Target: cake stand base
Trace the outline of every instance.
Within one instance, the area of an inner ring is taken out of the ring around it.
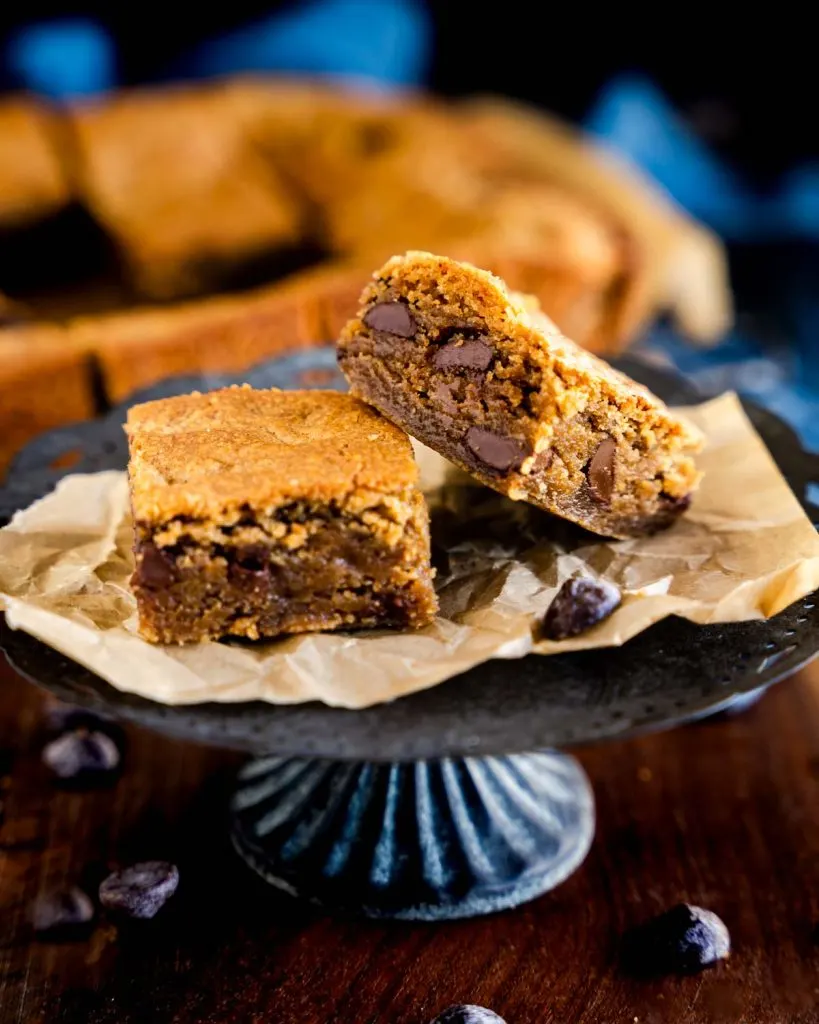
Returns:
[[[579,868],[594,836],[594,800],[588,779],[577,761],[568,755],[549,751],[501,757],[444,759],[402,763],[350,762],[272,757],[253,760],[242,770],[232,804],[232,837],[239,854],[265,880],[291,894],[331,908],[387,919],[440,920],[477,916],[516,906],[556,887]]]

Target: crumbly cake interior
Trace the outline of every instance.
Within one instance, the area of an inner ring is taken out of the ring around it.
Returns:
[[[353,398],[333,393],[254,392],[249,389],[231,389],[209,395],[166,400],[135,408],[129,423],[136,566],[132,583],[138,599],[141,634],[153,642],[184,643],[225,636],[260,637],[346,627],[423,625],[437,610],[429,561],[428,521],[425,503],[415,485],[417,473],[407,437]],[[332,429],[336,442],[321,458]],[[348,443],[358,452],[357,460],[344,449]],[[384,484],[384,467],[394,486]]]
[[[345,327],[339,345],[339,361],[356,394],[373,403],[393,421],[489,485],[514,498],[523,498],[605,535],[629,536],[652,531],[669,523],[685,508],[698,476],[691,454],[700,443],[696,433],[646,390],[563,337],[531,299],[510,293],[499,279],[472,266],[426,253],[412,253],[389,260],[363,292],[360,315]]]

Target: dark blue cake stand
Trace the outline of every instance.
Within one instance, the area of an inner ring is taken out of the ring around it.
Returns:
[[[701,628],[673,618],[657,625],[619,649],[491,661],[427,691],[362,711],[346,711],[315,703],[284,707],[253,703],[170,707],[120,692],[75,663],[23,633],[3,628],[2,646],[12,667],[64,700],[182,738],[243,750],[253,756],[241,773],[231,807],[234,844],[242,857],[272,885],[324,905],[377,917],[432,920],[473,916],[517,905],[557,886],[582,863],[594,836],[594,801],[588,781],[576,759],[555,749],[676,725],[744,703],[806,663],[819,651],[819,602],[813,594],[770,621]],[[127,459],[121,406],[102,420],[54,431],[36,440],[19,455],[0,494],[0,517],[7,517],[50,490],[62,474],[124,467]],[[134,397],[130,403],[247,380],[257,387],[341,387],[332,349],[289,355],[241,376],[179,377]],[[819,458],[805,453],[791,429],[769,413],[745,406],[780,467],[815,522],[819,512],[807,503],[807,489],[819,480]],[[631,361],[623,368],[673,403],[696,398],[683,383]]]

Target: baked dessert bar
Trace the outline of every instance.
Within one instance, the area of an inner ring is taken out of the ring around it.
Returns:
[[[419,251],[389,259],[362,293],[360,313],[344,328],[339,343],[339,362],[355,394],[379,408],[391,420],[489,486],[513,498],[526,500],[604,536],[635,537],[669,525],[687,506],[699,476],[692,457],[701,442],[697,433],[647,390],[562,336],[532,300],[509,292],[502,280],[469,264]]]
[[[77,174],[81,197],[115,241],[134,286],[141,295],[159,299],[181,297],[212,288],[247,283],[262,263],[272,271],[293,258],[302,238],[302,214],[274,167],[256,151],[233,107],[229,92],[216,85],[125,93],[101,103],[73,108],[70,119],[77,152]]]
[[[646,322],[667,309],[685,334],[704,343],[715,342],[730,326],[733,314],[726,252],[718,237],[674,204],[635,166],[598,147],[571,126],[542,110],[505,97],[479,96],[458,102],[461,130],[468,138],[473,160],[494,180],[517,182],[543,181],[566,189],[617,224],[631,254],[622,288],[611,296],[608,319],[601,327],[601,339],[609,338],[608,352],[625,348]]]
[[[129,472],[135,529],[136,568],[132,580],[138,603],[141,635],[152,642],[183,643],[234,636],[254,639],[286,633],[373,626],[416,627],[427,623],[435,613],[426,504],[417,486],[417,469],[408,437],[371,408],[353,397],[334,392],[258,391],[244,386],[145,403],[131,408],[126,426],[130,448]]]
[[[68,204],[71,198],[70,188],[59,153],[57,116],[45,105],[30,97],[19,95],[0,100],[0,231],[17,229],[52,215]]]
[[[93,367],[90,356],[85,352],[68,344],[65,332],[57,325],[21,324],[0,329],[0,474],[1,478],[12,458],[22,446],[39,434],[55,427],[87,419],[96,414]]]
[[[115,403],[167,377],[200,372],[228,372],[244,370],[268,358],[329,342],[320,320],[317,292],[309,285],[310,277],[298,275],[286,282],[240,294],[196,300],[165,306],[143,307],[120,313],[74,319],[68,326],[72,344],[94,352],[99,363],[101,383],[108,400]]]

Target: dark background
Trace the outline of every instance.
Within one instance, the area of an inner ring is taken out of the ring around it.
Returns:
[[[771,10],[761,17],[745,13],[729,16],[715,8],[675,8],[664,14],[636,15],[619,8],[613,13],[585,3],[554,11],[528,0],[510,0],[493,5],[425,0],[433,35],[432,60],[426,82],[436,90],[453,95],[487,89],[537,101],[578,121],[585,115],[605,84],[620,72],[640,71],[648,75],[708,140],[764,187],[791,165],[819,155],[819,128],[811,106],[815,90],[815,57],[810,29]],[[190,47],[273,12],[300,7],[299,3],[251,2],[206,5],[111,3],[7,3],[0,4],[0,37],[22,24],[69,16],[90,16],[106,26],[117,43],[120,84],[131,84],[160,79]],[[7,69],[2,84],[8,89],[16,84]]]

